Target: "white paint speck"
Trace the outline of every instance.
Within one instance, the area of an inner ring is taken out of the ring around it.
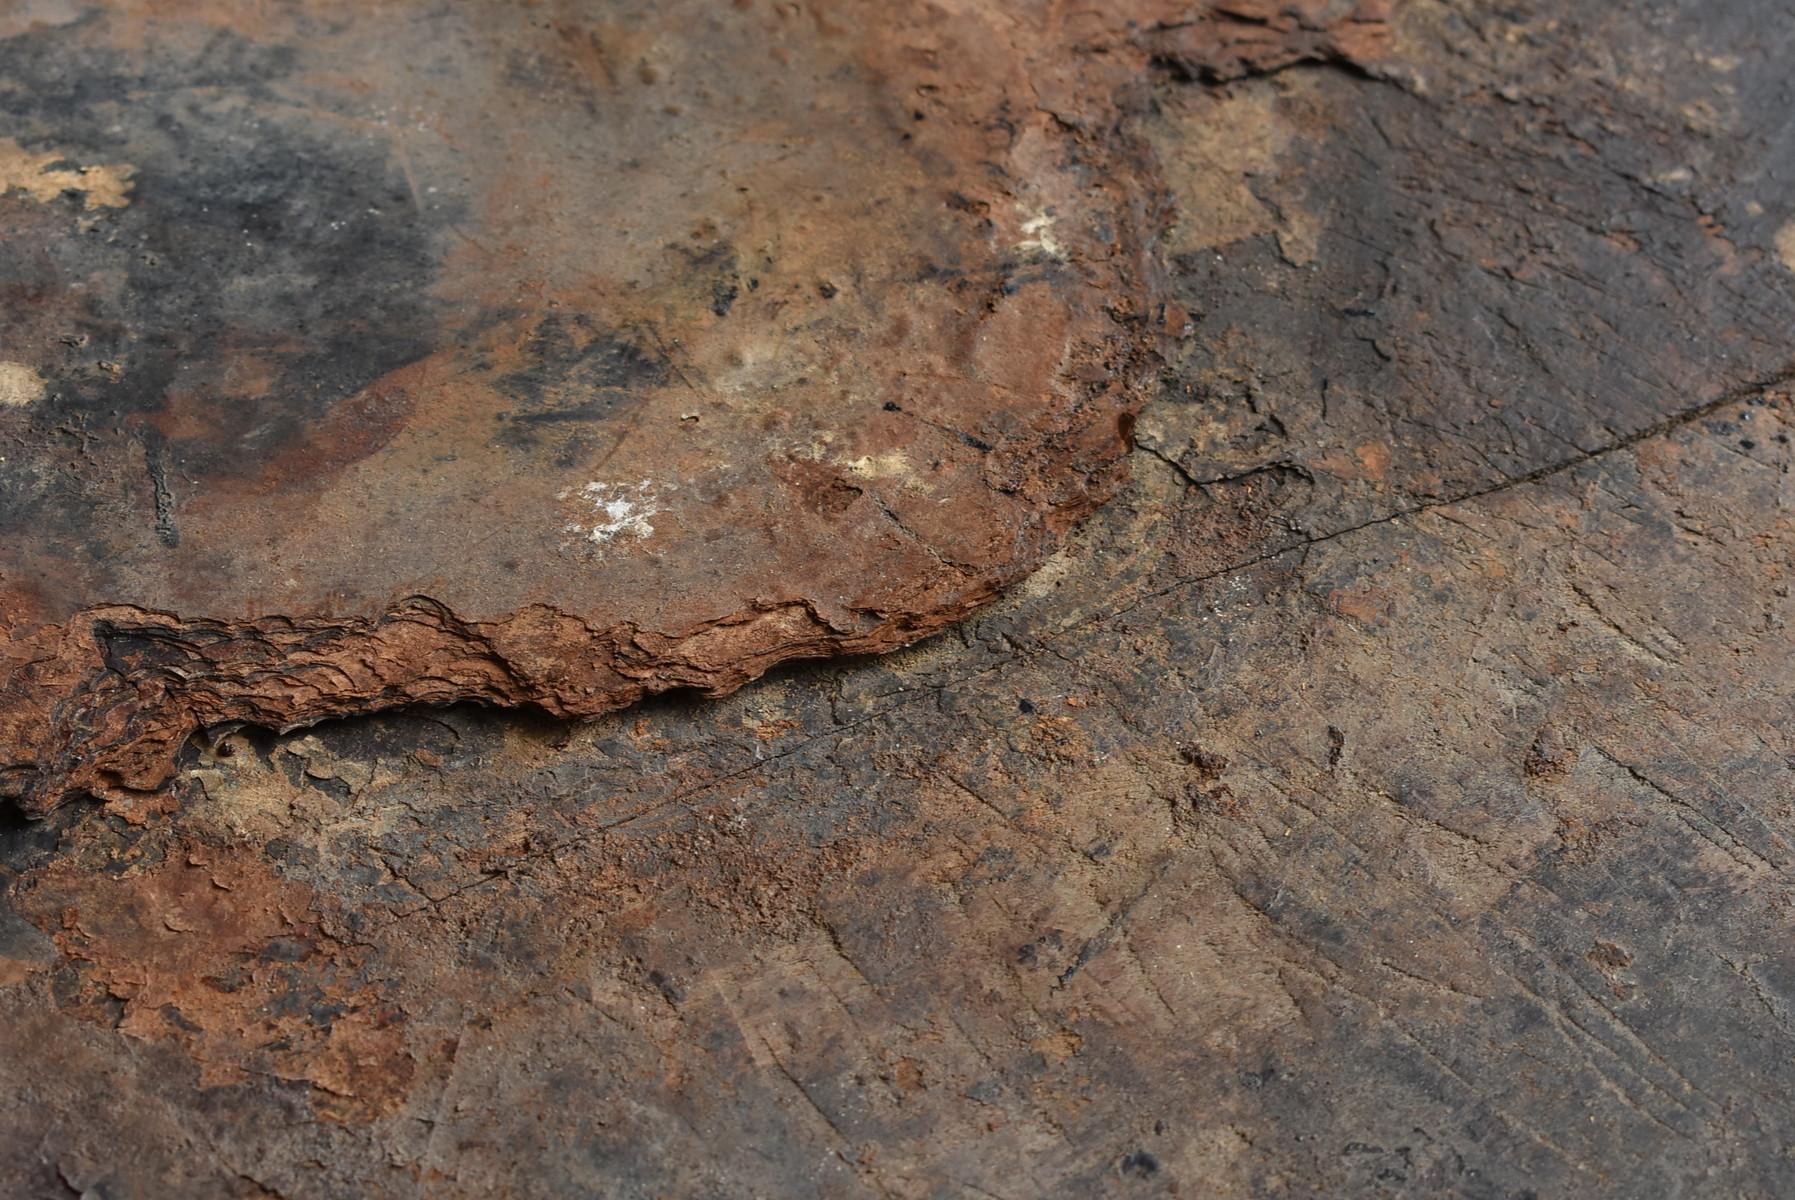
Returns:
[[[1015,245],[1021,251],[1037,251],[1050,257],[1061,259],[1065,258],[1063,248],[1053,233],[1055,219],[1046,209],[1022,222],[1019,230],[1026,236]]]
[[[576,511],[576,516],[565,523],[563,531],[600,546],[625,538],[648,538],[654,531],[650,517],[661,511],[659,499],[650,480],[643,480],[633,485],[612,484],[596,481],[558,493],[556,498],[568,502]]]

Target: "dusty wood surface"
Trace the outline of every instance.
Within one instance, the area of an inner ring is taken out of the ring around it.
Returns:
[[[0,947],[0,1175],[17,1195],[164,1196],[1785,1196],[1795,1189],[1791,552],[1795,337],[1795,16],[1776,4],[1416,3],[1394,10],[1386,67],[1243,52],[1276,9],[1147,31],[1151,96],[1135,121],[1176,201],[1165,298],[1191,318],[1138,425],[1132,482],[1008,597],[925,644],[888,656],[787,669],[724,700],[665,698],[581,725],[459,707],[338,722],[280,738],[247,730],[187,751],[170,813],[77,804],[6,828]]]

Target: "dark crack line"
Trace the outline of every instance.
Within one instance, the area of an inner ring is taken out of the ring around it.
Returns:
[[[1078,973],[1110,946],[1125,929],[1128,921],[1141,904],[1166,876],[1175,859],[1167,858],[1153,873],[1135,895],[1114,911],[1100,930],[1085,942],[1076,958],[1057,979],[1052,990],[1058,991],[1066,987]]]
[[[473,880],[428,905],[415,907],[380,925],[382,929],[425,908],[436,908],[461,893],[504,876],[523,866],[546,859],[693,800],[723,785],[756,775],[785,759],[804,752],[818,743],[894,717],[915,704],[1005,668],[1048,648],[1048,640],[1124,616],[1155,600],[1183,588],[1225,577],[1351,534],[1425,512],[1465,504],[1549,478],[1671,432],[1763,392],[1795,380],[1794,364],[1764,379],[1730,390],[1720,397],[1675,414],[1597,448],[1460,495],[1424,503],[1287,545],[1200,575],[1184,578],[1150,593],[1121,608],[1095,614],[1051,632],[1013,654],[995,660],[971,672],[909,692],[886,709],[828,729],[804,739],[778,753],[692,785],[590,829],[516,859]]]
[[[1279,471],[1289,471],[1311,480],[1312,474],[1307,467],[1294,460],[1280,459],[1232,473],[1205,479],[1196,477],[1176,459],[1157,446],[1136,438],[1134,447],[1165,463],[1190,486],[1200,488],[1229,483],[1241,482],[1260,475],[1273,474]]]
[[[1370,528],[1441,509],[1469,503],[1547,479],[1685,427],[1757,395],[1795,381],[1795,363],[1766,377],[1734,388],[1716,398],[1670,416],[1603,445],[1465,493],[1413,505],[1323,534],[1313,535],[1201,575],[1183,578],[1145,595],[1124,608],[1074,624],[1068,630],[1129,613],[1149,601],[1194,584],[1210,581]],[[1143,447],[1173,468],[1186,481],[1201,486],[1189,473],[1150,447]]]
[[[152,436],[146,434],[141,439],[147,473],[151,483],[154,525],[158,540],[164,547],[173,548],[179,546],[180,538],[174,515],[174,500],[167,476],[167,465],[165,461],[165,444],[160,435]]]
[[[852,732],[861,727],[886,718],[921,698],[925,693],[919,692],[888,709],[818,733],[774,754],[694,784],[567,838],[499,865],[483,869],[481,876],[449,890],[441,896],[397,913],[377,927],[376,931],[383,930],[420,912],[440,909],[442,905],[468,891],[501,878],[509,878],[514,871],[559,854],[683,804],[733,781],[755,775],[783,759],[799,753],[828,738]],[[988,669],[995,669],[1004,664],[998,663]]]

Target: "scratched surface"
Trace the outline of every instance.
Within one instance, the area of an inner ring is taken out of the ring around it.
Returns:
[[[881,657],[788,667],[725,698],[668,697],[582,723],[458,706],[333,722],[279,737],[248,728],[185,748],[166,812],[81,802],[0,829],[0,1179],[24,1196],[1148,1196],[1781,1197],[1795,1190],[1795,938],[1790,471],[1795,455],[1795,128],[1789,125],[1795,16],[1766,3],[1461,3],[1400,5],[1372,67],[1304,22],[1143,29],[1144,86],[1125,122],[1170,198],[1159,301],[1189,316],[1137,421],[1131,479],[1005,597],[922,644]]]

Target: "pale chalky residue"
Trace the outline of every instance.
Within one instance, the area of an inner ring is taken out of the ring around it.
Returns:
[[[623,538],[648,538],[655,530],[648,519],[662,510],[651,480],[642,480],[635,484],[612,484],[596,481],[558,493],[556,498],[570,503],[577,510],[586,509],[564,524],[564,531],[595,545],[604,545]]]
[[[1054,234],[1055,219],[1048,210],[1043,210],[1021,223],[1020,230],[1025,236],[1015,247],[1021,252],[1036,252],[1055,259],[1065,259],[1064,249]]]

